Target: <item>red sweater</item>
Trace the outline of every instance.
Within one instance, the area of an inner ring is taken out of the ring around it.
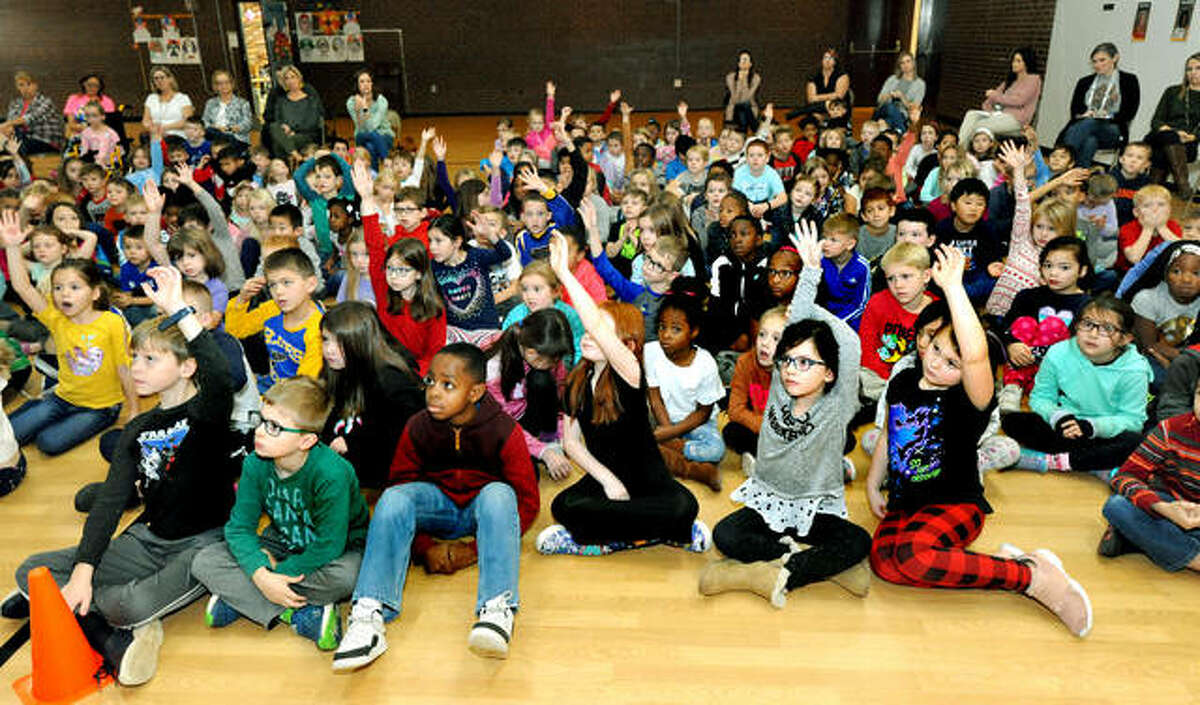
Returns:
[[[1196,488],[1200,487],[1200,423],[1193,412],[1189,411],[1162,421],[1148,435],[1124,463],[1111,481],[1113,489],[1124,496],[1141,509],[1157,517],[1151,506],[1162,500],[1158,493],[1165,492],[1176,500],[1200,502],[1200,493]]]
[[[414,355],[419,364],[421,376],[426,374],[433,356],[446,344],[446,316],[444,308],[435,317],[422,321],[415,320],[411,314],[411,305],[406,302],[402,311],[396,314],[388,312],[389,291],[385,274],[387,245],[376,213],[363,217],[364,240],[368,250],[372,289],[377,303],[377,312],[382,325],[387,330]]]
[[[404,229],[402,225],[397,224],[394,233],[386,240],[385,249],[389,247],[402,238],[407,237],[417,238],[423,243],[427,251],[429,246],[428,229],[430,221],[427,219],[421,221],[416,228],[410,231]]]
[[[454,427],[449,422],[435,420],[426,409],[410,418],[400,439],[391,465],[390,484],[421,481],[434,484],[460,508],[470,503],[487,484],[498,482],[510,485],[515,491],[522,535],[532,525],[540,508],[540,494],[530,454],[521,428],[490,394],[485,393],[478,404],[474,418],[463,427]],[[432,544],[432,537],[418,534],[413,543],[413,555],[422,555]]]

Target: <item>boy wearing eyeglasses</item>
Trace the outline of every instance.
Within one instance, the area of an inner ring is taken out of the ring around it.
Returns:
[[[315,642],[320,650],[336,649],[341,636],[341,622],[336,603],[349,597],[357,575],[370,516],[352,465],[318,439],[332,404],[328,393],[320,383],[308,377],[294,377],[277,382],[264,394],[262,409],[255,416],[254,453],[244,460],[235,504],[224,530],[225,542],[209,546],[195,557],[191,572],[211,593],[205,612],[205,623],[214,629],[228,626],[243,616],[268,629],[280,623],[289,624],[296,633]],[[257,529],[261,515],[267,514],[270,522],[260,535]]]
[[[387,650],[385,622],[393,621],[402,611],[403,591],[411,554],[424,554],[434,538],[455,539],[474,536],[479,558],[479,578],[474,611],[478,618],[468,635],[468,648],[477,655],[506,659],[517,605],[521,535],[533,522],[541,505],[537,482],[522,430],[486,389],[486,357],[477,347],[467,343],[453,343],[442,348],[433,358],[425,382],[426,409],[408,420],[391,464],[391,485],[378,500],[370,526],[346,633],[333,659],[334,672],[354,670],[370,664]]]
[[[161,618],[199,598],[205,589],[191,574],[192,559],[201,549],[219,541],[234,500],[233,484],[238,466],[230,457],[235,439],[228,425],[233,401],[226,358],[193,309],[184,303],[181,274],[173,268],[157,267],[146,272],[156,285],[146,287],[146,294],[165,315],[142,322],[132,333],[131,377],[139,396],[159,394],[160,404],[130,421],[121,435],[105,483],[96,494],[78,546],[31,556],[16,570],[18,590],[5,601],[0,612],[10,618],[28,617],[28,574],[35,566],[47,566],[58,585],[70,610],[77,612],[85,635],[123,685],[139,685],[153,678],[163,637]],[[125,531],[112,537],[130,496],[136,492],[144,501],[144,510]]]
[[[880,260],[887,280],[887,289],[870,297],[861,318],[859,332],[862,348],[862,368],[860,372],[861,396],[873,404],[882,393],[891,372],[892,365],[914,348],[916,335],[915,322],[917,315],[933,299],[926,290],[931,277],[929,251],[923,246],[907,242],[893,245]]]

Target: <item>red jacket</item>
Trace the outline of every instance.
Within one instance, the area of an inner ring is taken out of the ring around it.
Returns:
[[[437,316],[423,321],[415,321],[410,312],[408,303],[400,313],[393,314],[388,311],[389,291],[385,276],[387,242],[380,226],[377,213],[363,217],[364,240],[368,250],[371,286],[376,299],[378,316],[383,327],[411,352],[418,361],[421,375],[426,374],[433,356],[446,344],[446,316],[444,308]]]
[[[486,485],[497,481],[510,485],[515,492],[522,534],[531,526],[540,509],[540,496],[533,464],[521,428],[490,394],[485,393],[478,403],[475,417],[465,426],[456,428],[446,421],[435,420],[426,409],[410,418],[397,446],[390,470],[390,484],[420,481],[434,484],[460,508],[469,504]],[[428,535],[417,535],[413,545],[413,555],[422,555],[433,542]]]

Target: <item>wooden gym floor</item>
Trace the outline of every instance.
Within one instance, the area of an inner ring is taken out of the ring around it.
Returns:
[[[1190,573],[1166,574],[1141,555],[1102,560],[1094,551],[1104,525],[1099,510],[1109,490],[1091,476],[1049,476],[1014,471],[986,476],[987,496],[996,509],[975,547],[989,552],[1006,540],[1024,548],[1051,547],[1088,591],[1095,611],[1095,627],[1088,639],[1078,640],[1031,600],[1010,594],[921,590],[874,581],[869,597],[861,600],[826,582],[794,591],[781,611],[748,592],[705,598],[696,593],[699,573],[717,554],[698,555],[660,546],[596,559],[538,555],[532,545],[537,532],[550,523],[549,502],[566,484],[542,481],[542,512],[522,544],[521,603],[509,660],[480,660],[465,649],[478,572],[474,566],[453,576],[428,576],[418,567],[409,572],[404,614],[388,628],[389,652],[355,675],[333,675],[329,656],[282,627],[269,633],[242,621],[218,631],[203,626],[202,600],[168,619],[158,676],[136,690],[111,686],[83,703],[130,702],[212,705],[228,697],[253,702],[329,703],[764,703],[786,701],[821,703],[1183,703],[1200,701],[1200,670],[1192,648],[1200,628],[1200,578]],[[85,482],[101,480],[106,471],[93,441],[51,460],[28,448],[29,477],[0,504],[0,595],[13,588],[12,573],[25,555],[78,542],[84,518],[72,509],[72,494]],[[403,135],[418,135],[421,127],[434,121],[448,137],[451,163],[474,163],[491,142],[495,117],[406,120]],[[743,477],[731,454],[722,466],[725,488],[721,496],[689,481],[710,526],[737,507],[727,497]],[[854,451],[860,478],[846,488],[851,518],[872,532],[876,524],[865,504],[863,486],[867,457]],[[0,668],[0,702],[17,702],[7,684],[31,670],[28,644]],[[6,640],[22,623],[0,619],[0,641]]]

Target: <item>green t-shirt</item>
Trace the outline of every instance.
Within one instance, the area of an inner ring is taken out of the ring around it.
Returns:
[[[305,466],[289,477],[281,479],[272,460],[250,455],[245,459],[234,506],[224,532],[231,552],[247,575],[251,575],[260,567],[271,567],[260,547],[257,532],[259,519],[264,512],[270,520],[270,525],[286,542],[291,555],[278,563],[273,572],[290,575],[306,574],[341,556],[346,550],[363,546],[370,517],[366,503],[361,494],[356,474],[351,464],[323,443],[319,443],[310,450]]]

